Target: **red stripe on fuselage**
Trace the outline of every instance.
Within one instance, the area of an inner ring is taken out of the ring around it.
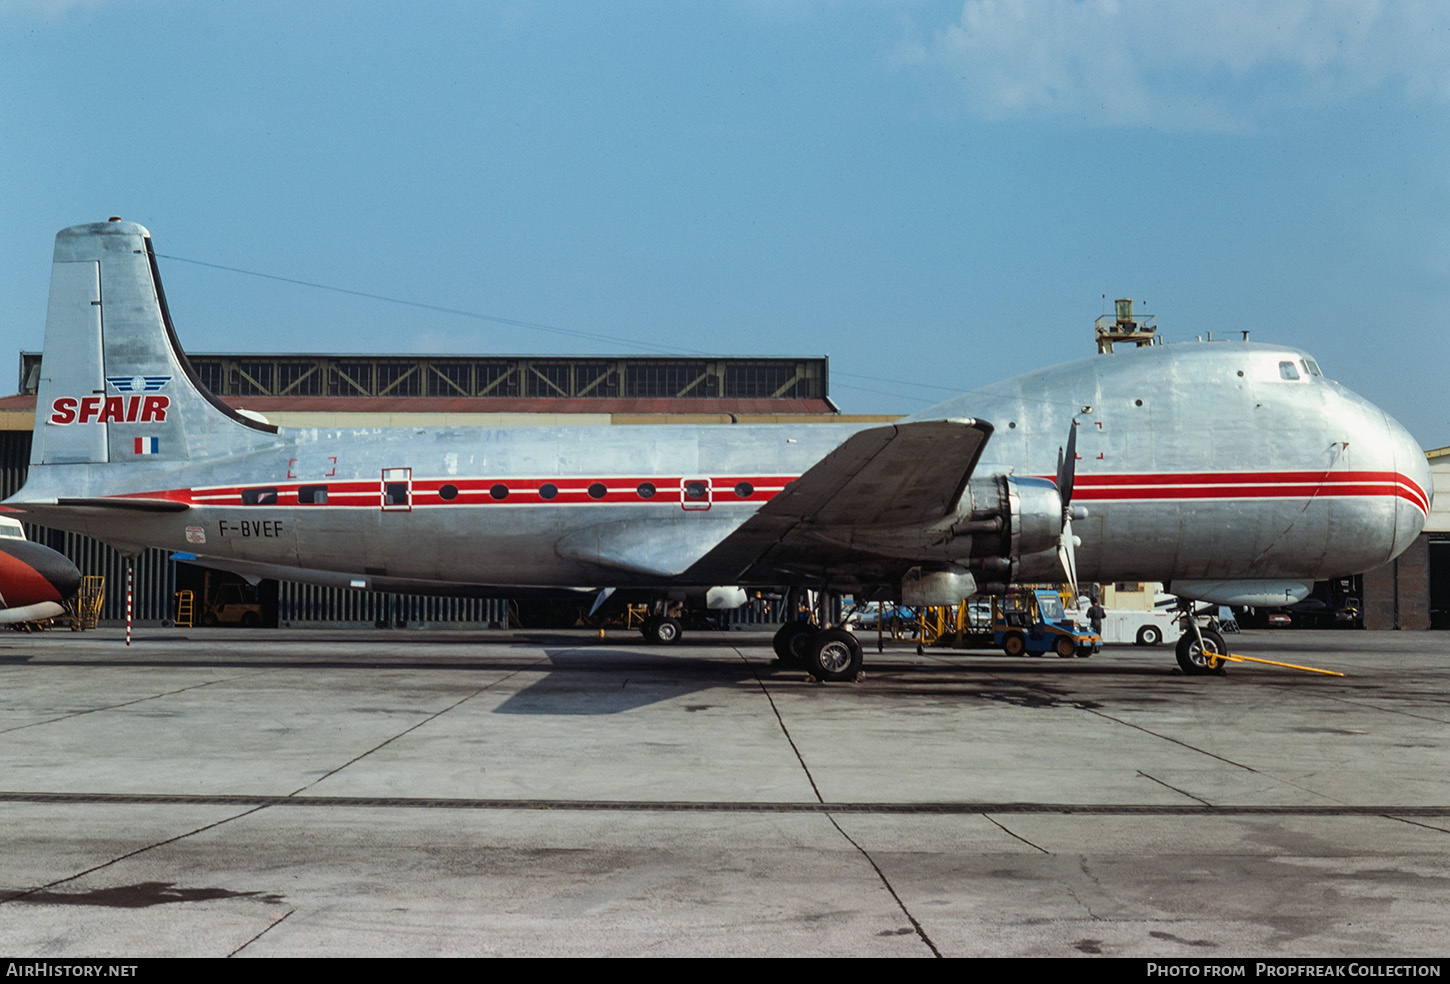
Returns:
[[[1402,474],[1385,471],[1314,472],[1308,471],[1275,472],[1128,474],[1079,474],[1074,478],[1074,500],[1095,501],[1162,499],[1208,499],[1365,496],[1390,496],[1406,499],[1427,515],[1430,507],[1429,495],[1416,482]]]
[[[1428,515],[1430,503],[1425,490],[1406,475],[1384,471],[1331,472],[1289,471],[1281,472],[1234,472],[1078,474],[1074,482],[1075,501],[1216,500],[1343,497],[1391,497],[1404,499]],[[563,478],[415,479],[412,484],[413,505],[582,505],[643,504],[680,505],[682,482],[709,480],[714,503],[767,502],[789,485],[795,476],[736,476]],[[380,505],[381,482],[355,479],[192,488],[128,494],[120,497],[162,498],[208,506],[241,506],[243,493],[263,489],[276,491],[276,499],[265,505],[297,506],[299,488],[326,486],[327,502],[306,505],[310,508],[342,507],[368,508]],[[638,492],[641,485],[653,485],[656,493],[647,499]],[[606,488],[602,498],[590,495],[590,487],[600,483]],[[491,490],[502,485],[509,493],[503,498],[495,498]],[[546,499],[541,491],[545,485],[554,485],[555,495]],[[455,492],[452,498],[444,498],[441,491],[450,485]],[[749,495],[738,495],[744,484],[750,485]]]

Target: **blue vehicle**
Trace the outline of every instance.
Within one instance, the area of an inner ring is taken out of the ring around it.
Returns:
[[[1066,616],[1061,596],[1056,590],[1040,588],[1012,590],[1000,599],[994,599],[993,614],[993,642],[1009,656],[1040,656],[1053,651],[1060,657],[1086,657],[1101,646],[1101,637]]]

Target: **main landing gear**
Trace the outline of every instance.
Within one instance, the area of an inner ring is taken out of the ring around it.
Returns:
[[[667,602],[658,602],[651,606],[650,612],[640,626],[640,632],[647,642],[665,645],[675,645],[683,635],[682,611],[679,605],[672,605]]]
[[[788,622],[782,626],[773,639],[773,648],[783,665],[804,669],[817,679],[828,682],[854,681],[860,674],[863,661],[863,653],[860,643],[853,633],[839,628],[821,629],[809,622]]]
[[[792,621],[784,623],[773,639],[773,649],[783,665],[804,669],[817,679],[826,682],[854,681],[861,673],[863,654],[861,644],[854,634],[844,629],[835,627],[819,628],[830,623],[832,600],[828,592],[818,591],[814,599],[814,621]],[[796,591],[787,593],[786,610],[793,613],[798,610]]]

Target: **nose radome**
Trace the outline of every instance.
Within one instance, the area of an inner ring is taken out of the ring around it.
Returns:
[[[61,601],[67,600],[76,594],[81,584],[82,576],[78,568],[65,556],[51,549],[42,547],[44,551],[34,562],[36,569],[56,591]]]
[[[66,557],[43,545],[25,540],[0,540],[0,589],[8,607],[21,607],[44,602],[63,602],[75,594],[81,583],[81,573]]]
[[[1396,557],[1410,546],[1420,534],[1427,520],[1433,494],[1433,479],[1426,454],[1409,432],[1393,418],[1385,413],[1384,418],[1387,433],[1387,445],[1393,449],[1401,500],[1413,507],[1397,509],[1397,515],[1403,520],[1396,525],[1394,553]]]

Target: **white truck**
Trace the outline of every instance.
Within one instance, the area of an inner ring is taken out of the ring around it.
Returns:
[[[1153,610],[1105,609],[1102,630],[1102,640],[1104,644],[1125,644],[1130,643],[1143,646],[1154,646],[1169,638],[1176,638],[1175,611],[1161,608]],[[1087,624],[1088,605],[1084,605],[1068,614],[1083,624]]]

